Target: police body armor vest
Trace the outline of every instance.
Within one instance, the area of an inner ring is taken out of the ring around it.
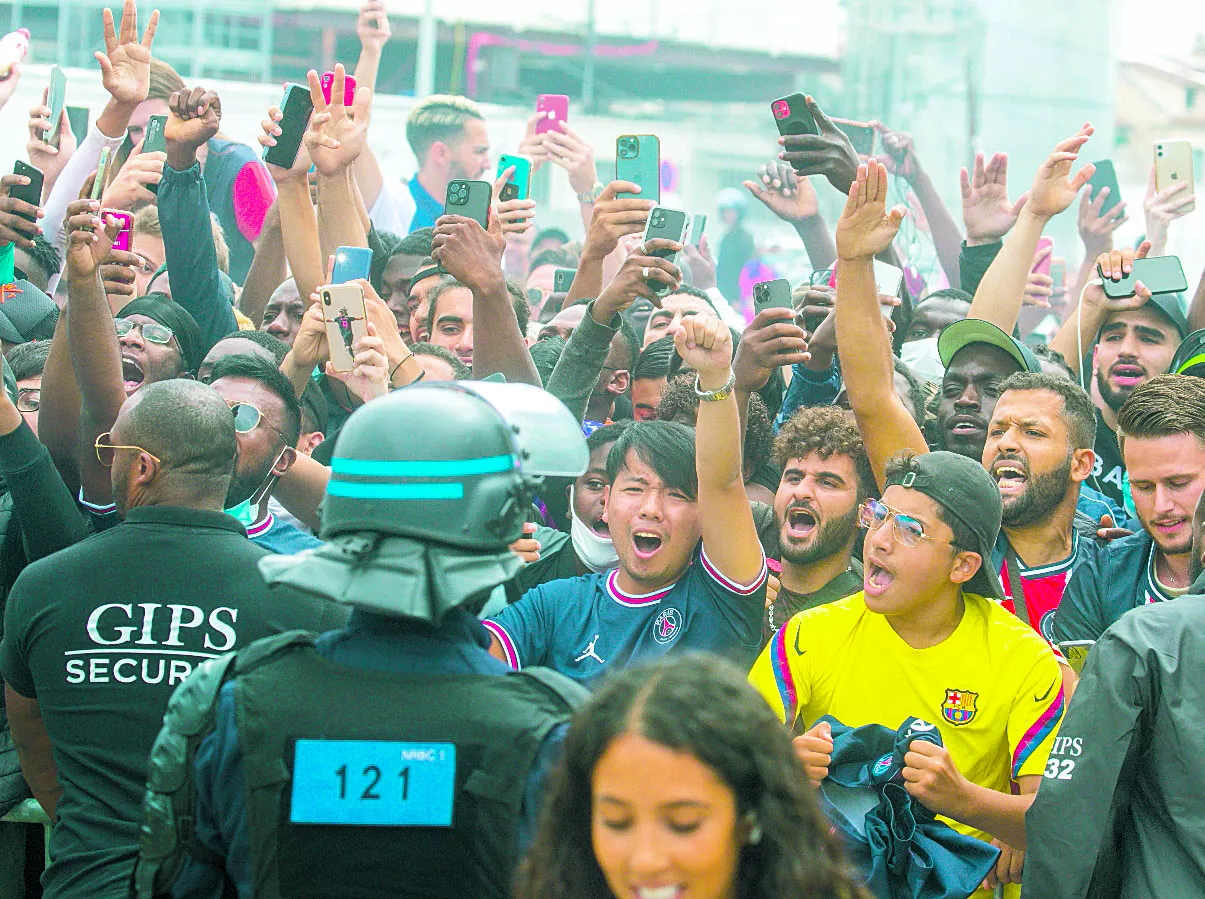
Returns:
[[[230,671],[213,678],[211,710],[222,679],[234,678],[236,717],[246,782],[247,824],[253,894],[258,899],[408,897],[419,899],[508,897],[517,855],[517,828],[527,782],[543,740],[589,696],[583,687],[553,672],[537,668],[508,675],[405,675],[338,664],[316,652],[312,635],[299,632],[259,641],[239,652]],[[420,780],[442,782],[418,811],[419,823],[391,821],[332,823],[340,814],[323,796],[351,797],[353,814],[389,814],[404,787],[420,793]],[[136,875],[140,896],[164,895],[178,870],[176,859],[163,857]],[[164,785],[176,785],[177,807],[169,830],[178,844],[190,842],[192,794],[176,777],[162,776]],[[450,798],[449,820],[431,825],[432,807]],[[453,761],[430,762],[432,746],[454,746]],[[197,739],[189,739],[184,754],[189,782]],[[154,753],[148,809],[156,799]],[[371,753],[394,752],[392,768]],[[142,865],[147,861],[148,825],[144,823]],[[415,758],[413,766],[397,762],[398,743],[404,758]]]

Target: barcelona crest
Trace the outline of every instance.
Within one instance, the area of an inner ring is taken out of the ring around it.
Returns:
[[[959,726],[967,724],[972,721],[976,713],[976,702],[979,694],[970,691],[946,689],[946,699],[942,704],[941,708],[944,719],[954,725]]]

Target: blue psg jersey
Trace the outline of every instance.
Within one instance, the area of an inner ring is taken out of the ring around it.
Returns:
[[[501,643],[510,667],[537,666],[549,667],[591,688],[607,671],[657,659],[668,652],[707,651],[723,655],[746,671],[758,655],[765,598],[766,566],[750,586],[737,585],[722,575],[701,550],[676,583],[650,594],[630,595],[618,589],[617,570],[549,582],[536,587],[484,624]]]

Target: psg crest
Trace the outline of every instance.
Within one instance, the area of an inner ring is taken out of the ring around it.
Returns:
[[[976,713],[977,693],[968,691],[946,689],[946,699],[942,704],[941,708],[944,719],[954,725],[959,726],[967,724],[972,721]]]

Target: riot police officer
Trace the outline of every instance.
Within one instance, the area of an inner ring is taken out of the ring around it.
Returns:
[[[174,695],[152,754],[135,895],[295,897],[507,897],[519,848],[530,833],[545,772],[557,754],[567,718],[586,693],[563,676],[536,668],[516,675],[488,654],[488,637],[475,616],[491,590],[512,577],[522,562],[506,547],[520,536],[535,491],[545,477],[576,477],[589,461],[578,424],[559,401],[535,387],[477,382],[421,384],[367,404],[351,416],[338,441],[325,497],[321,549],[266,559],[260,568],[269,584],[285,584],[353,607],[347,627],[318,636],[299,631],[260,641],[201,667]]]

